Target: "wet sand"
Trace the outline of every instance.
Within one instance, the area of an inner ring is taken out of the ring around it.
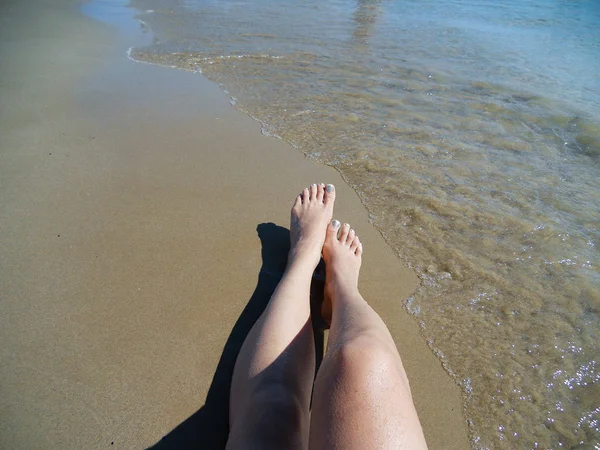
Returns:
[[[157,448],[186,448],[185,444],[199,443],[204,448],[218,448],[225,437],[227,382],[237,347],[280,274],[292,199],[304,185],[319,181],[335,183],[338,193],[335,217],[351,223],[364,241],[365,253],[360,288],[391,329],[406,366],[416,404],[430,448],[467,448],[468,444],[459,392],[420,336],[416,322],[402,309],[402,302],[416,287],[417,279],[398,260],[372,225],[357,196],[333,169],[312,162],[290,146],[261,134],[259,123],[233,110],[219,88],[199,75],[133,62],[126,58],[130,35],[81,15],[78,2],[64,0],[57,7],[43,1],[3,3],[0,33],[0,188],[1,304],[0,335],[0,448],[142,448],[158,443]]]

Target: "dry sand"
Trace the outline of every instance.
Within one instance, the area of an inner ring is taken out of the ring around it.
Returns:
[[[260,134],[260,124],[234,110],[218,87],[196,74],[131,62],[125,55],[133,35],[83,16],[76,1],[2,2],[0,35],[0,242],[1,248],[0,447],[8,449],[63,448],[143,448],[159,442],[156,448],[192,448],[188,444],[200,443],[200,448],[220,448],[226,436],[227,387],[236,350],[276,281],[285,257],[289,209],[294,196],[309,183],[322,181],[336,184],[338,193],[335,218],[352,223],[366,246],[360,289],[389,326],[403,357],[426,436],[432,449],[469,447],[459,391],[421,338],[416,325],[401,304],[418,283],[413,273],[402,266],[371,224],[357,196],[333,169],[311,162],[290,146]]]

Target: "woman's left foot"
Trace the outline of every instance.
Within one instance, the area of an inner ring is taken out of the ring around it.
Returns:
[[[298,195],[292,208],[290,230],[291,246],[288,261],[288,268],[292,265],[301,265],[312,272],[319,262],[326,235],[326,229],[332,218],[335,198],[335,189],[333,185],[313,184]]]

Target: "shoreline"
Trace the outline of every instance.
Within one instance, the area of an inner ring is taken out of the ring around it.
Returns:
[[[11,26],[2,31],[1,45],[13,64],[0,70],[11,89],[3,95],[2,125],[3,199],[1,204],[3,288],[2,359],[3,410],[0,443],[6,448],[147,447],[174,433],[202,409],[232,333],[249,301],[261,285],[261,241],[264,228],[285,233],[291,200],[303,186],[314,182],[334,182],[339,193],[335,216],[356,226],[366,247],[360,290],[388,324],[403,358],[429,448],[466,448],[468,443],[459,390],[421,338],[417,325],[401,305],[417,285],[415,274],[403,266],[372,225],[358,197],[334,169],[310,161],[288,144],[262,135],[256,121],[233,109],[221,88],[196,74],[130,61],[125,53],[130,35],[80,14],[77,2],[64,1],[58,8],[44,4],[11,6]]]

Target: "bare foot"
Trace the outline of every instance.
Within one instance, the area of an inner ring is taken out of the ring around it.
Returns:
[[[315,184],[305,189],[297,197],[291,211],[291,219],[290,232],[291,246],[288,261],[288,267],[299,264],[313,271],[319,262],[325,239],[326,229],[332,217],[335,197],[335,189],[333,185]]]
[[[326,237],[323,249],[323,256],[326,266],[326,276],[324,298],[321,314],[323,318],[327,323],[331,324],[332,306],[332,300],[338,294],[358,291],[358,281],[359,273],[362,261],[362,245],[354,230],[350,228],[349,224],[342,225],[340,231],[340,222],[334,220],[328,226],[326,232]]]

